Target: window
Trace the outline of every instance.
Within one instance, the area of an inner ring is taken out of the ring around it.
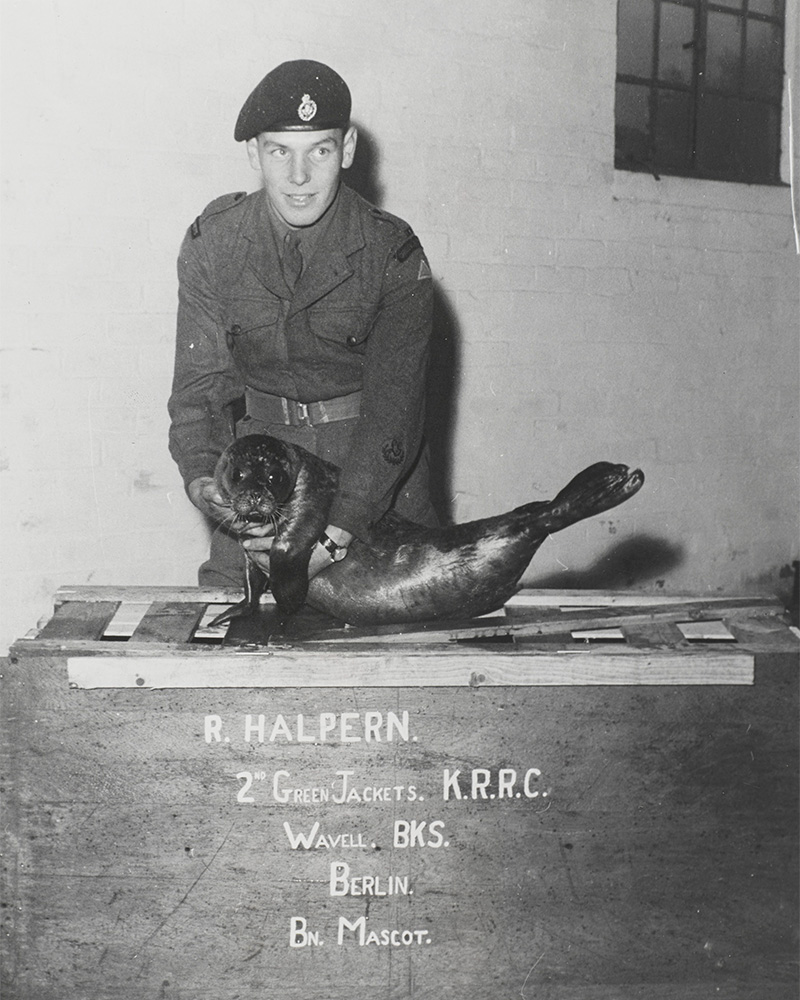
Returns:
[[[779,167],[784,35],[784,0],[619,0],[615,120],[616,124],[615,166],[619,169],[763,184],[780,184]]]

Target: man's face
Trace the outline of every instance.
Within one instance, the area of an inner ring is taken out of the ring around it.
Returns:
[[[349,167],[353,160],[357,136],[356,129],[351,126],[344,135],[342,129],[332,129],[323,131],[267,132],[247,141],[248,156],[252,167],[261,172],[268,201],[286,224],[293,228],[306,227],[316,222],[332,203],[337,193],[341,170]]]

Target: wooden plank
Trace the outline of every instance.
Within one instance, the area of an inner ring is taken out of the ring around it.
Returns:
[[[757,601],[780,606],[776,598],[762,595],[699,595],[695,593],[669,594],[632,591],[568,590],[542,590],[523,588],[505,604],[509,610],[544,607],[627,607],[663,606],[674,604],[709,604],[742,600],[753,603]],[[231,604],[241,599],[242,590],[234,588],[209,588],[161,586],[108,586],[64,585],[55,593],[55,603],[60,604],[66,601],[105,601],[111,598],[134,603],[153,600],[199,602]],[[265,603],[272,603],[271,595],[266,594]]]
[[[728,629],[722,621],[714,619],[715,620],[686,622],[676,621],[675,625],[687,641],[724,642],[735,642],[736,638]]]
[[[56,605],[77,600],[88,602],[108,601],[110,596],[121,602],[139,603],[148,601],[233,604],[242,599],[242,590],[234,588],[211,588],[160,586],[102,586],[64,585],[57,590],[54,599]],[[265,595],[266,602],[272,602],[271,595]]]
[[[547,590],[524,588],[506,602],[506,607],[511,610],[517,609],[546,607],[577,608],[623,607],[630,606],[642,607],[650,605],[690,604],[699,603],[710,604],[740,599],[751,601],[757,600],[775,604],[780,604],[775,597],[764,595],[727,595],[723,594],[701,595],[694,593],[667,594],[659,592],[650,593],[635,591],[567,590]]]
[[[174,656],[70,656],[67,662],[69,683],[78,688],[162,688],[385,687],[476,687],[488,685],[543,686],[566,685],[752,685],[754,655],[742,652],[692,650],[655,652],[615,649],[613,653],[601,650],[542,652],[534,649],[521,653],[445,647],[387,652],[382,648],[307,648],[220,655],[210,653],[200,657]]]
[[[132,635],[132,641],[147,643],[178,642],[189,642],[206,610],[206,603],[162,602],[154,602]]]
[[[610,628],[580,629],[571,630],[570,634],[572,639],[578,642],[582,641],[587,642],[591,641],[602,642],[624,642],[626,637],[622,629],[617,627]]]
[[[69,640],[85,640],[100,639],[109,623],[115,614],[119,605],[118,601],[107,600],[96,602],[69,601],[57,608],[53,616],[39,633],[40,637],[44,639]]]
[[[700,620],[706,618],[735,617],[739,615],[753,618],[762,617],[779,617],[782,613],[780,606],[768,601],[763,603],[744,599],[717,604],[711,610],[702,603],[686,604],[679,606],[655,606],[651,608],[609,607],[590,611],[578,610],[543,609],[534,617],[510,617],[476,620],[469,623],[450,623],[434,622],[354,628],[348,628],[347,637],[348,642],[381,640],[387,642],[439,642],[470,638],[489,638],[504,635],[519,637],[558,635],[578,629],[583,631],[616,627],[625,628],[651,625],[661,622],[674,622],[676,618]],[[331,634],[330,639],[336,639],[339,635]]]
[[[122,602],[104,632],[104,638],[109,639],[128,640],[133,634],[144,616],[152,605],[152,601],[142,602]]]

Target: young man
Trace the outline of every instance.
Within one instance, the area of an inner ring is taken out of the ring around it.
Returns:
[[[262,191],[227,195],[212,202],[188,230],[179,254],[179,304],[174,379],[170,401],[170,446],[193,504],[217,522],[225,517],[212,475],[218,457],[233,437],[262,432],[300,445],[342,468],[340,486],[329,516],[330,522],[311,555],[310,577],[346,554],[348,544],[391,507],[419,523],[437,524],[429,494],[427,456],[422,439],[425,387],[432,314],[432,275],[419,240],[405,222],[378,209],[341,184],[341,174],[353,161],[358,134],[350,122],[351,94],[341,77],[322,63],[300,60],[281,64],[260,82],[242,107],[233,137],[245,142],[250,163],[262,175]],[[220,527],[212,534],[211,557],[199,570],[200,585],[241,586],[245,562],[238,543]],[[268,570],[269,527],[244,542],[250,556]]]

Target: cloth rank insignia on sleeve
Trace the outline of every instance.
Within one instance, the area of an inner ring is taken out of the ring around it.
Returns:
[[[416,249],[421,249],[421,243],[419,239],[416,235],[412,235],[399,247],[394,256],[401,263],[405,262]]]

